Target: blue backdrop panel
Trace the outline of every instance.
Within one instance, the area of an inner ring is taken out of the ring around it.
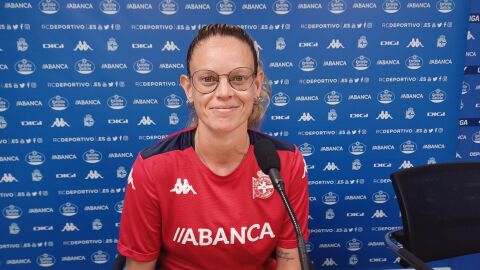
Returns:
[[[396,259],[385,247],[383,240],[385,233],[401,226],[399,212],[389,178],[391,172],[416,165],[454,160],[458,140],[477,147],[479,141],[476,96],[478,81],[476,42],[480,37],[477,20],[471,16],[467,74],[463,76],[469,1],[442,0],[416,1],[412,0],[230,1],[126,1],[104,0],[98,1],[12,0],[3,2],[0,11],[0,179],[0,269],[109,269],[116,254],[119,221],[128,171],[137,152],[142,148],[187,125],[188,111],[178,79],[185,70],[185,57],[188,44],[202,25],[215,22],[236,24],[247,30],[260,45],[262,61],[272,87],[272,103],[262,128],[265,132],[298,145],[308,164],[311,211],[309,218],[311,236],[308,249],[317,269],[377,269],[396,268]],[[478,156],[471,147],[460,144],[457,153],[465,158]],[[463,130],[458,136],[459,108],[473,113],[462,115]]]
[[[480,37],[480,2],[472,1],[469,17],[469,26],[467,34],[467,46],[465,56],[465,72],[464,79],[462,83],[460,115],[459,126],[460,124],[460,130],[458,138],[458,146],[457,157],[459,160],[472,161],[478,161],[480,158],[480,134],[479,130],[480,116],[479,112],[480,108],[480,97],[479,93],[480,87]]]
[[[478,162],[480,159],[480,151],[478,138],[480,114],[479,115],[480,105],[478,91],[480,88],[480,55],[478,39],[480,36],[480,2],[476,1],[472,1],[469,16],[469,23],[467,35],[467,45],[465,57],[465,70],[464,80],[462,83],[462,89],[459,125],[460,125],[456,158],[460,161],[473,161]],[[450,261],[451,269],[473,270],[477,268],[480,263],[480,254],[459,257]]]

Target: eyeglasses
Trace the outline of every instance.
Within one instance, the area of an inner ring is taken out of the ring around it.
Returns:
[[[253,70],[247,67],[240,67],[234,69],[227,74],[219,74],[213,71],[209,70],[199,70],[194,72],[190,77],[194,88],[199,92],[203,94],[211,93],[215,91],[220,81],[220,76],[227,76],[230,86],[234,89],[238,91],[245,91],[249,89],[252,85],[254,81],[255,75]]]

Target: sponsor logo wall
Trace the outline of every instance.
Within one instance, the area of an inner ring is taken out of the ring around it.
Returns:
[[[480,94],[479,96],[480,85],[480,3],[473,1],[471,5],[471,9],[469,15],[469,26],[467,34],[467,47],[465,53],[465,65],[464,70],[465,74],[461,89],[460,117],[459,121],[460,131],[458,135],[458,149],[456,155],[457,159],[464,161],[478,161],[480,157],[480,143],[479,139],[480,131],[480,116],[479,112],[480,108]]]
[[[309,172],[310,206],[309,225],[312,231],[307,250],[317,269],[376,269],[397,268],[396,259],[383,243],[385,233],[401,226],[399,212],[389,178],[390,172],[419,165],[451,161],[457,158],[476,160],[480,154],[479,107],[478,44],[480,37],[478,8],[470,16],[470,28],[467,32],[469,1],[447,0],[395,0],[241,1],[237,0],[201,1],[147,0],[143,1],[89,0],[81,2],[49,0],[31,1],[4,1],[0,9],[0,120],[0,230],[0,269],[109,269],[115,257],[119,222],[129,170],[138,151],[187,125],[188,109],[178,78],[185,70],[185,56],[190,41],[201,26],[213,22],[238,24],[253,36],[260,47],[263,64],[272,86],[272,100],[262,130],[270,135],[295,143],[305,158]]]

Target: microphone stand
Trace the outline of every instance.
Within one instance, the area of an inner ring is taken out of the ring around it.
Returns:
[[[310,263],[308,257],[304,240],[298,221],[292,208],[286,196],[285,191],[284,184],[281,176],[279,170],[270,170],[269,175],[275,188],[278,192],[286,208],[295,230],[297,238],[297,244],[300,261],[301,267],[302,270],[307,270],[314,269],[310,267]]]

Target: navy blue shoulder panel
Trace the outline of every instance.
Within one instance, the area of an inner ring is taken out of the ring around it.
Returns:
[[[177,150],[183,150],[193,146],[192,144],[194,135],[195,133],[195,129],[186,129],[188,130],[183,130],[173,134],[162,140],[161,140],[155,144],[150,146],[146,148],[141,151],[141,155],[144,160],[155,155]]]
[[[276,138],[260,132],[258,131],[252,130],[248,130],[248,132],[250,140],[250,144],[254,145],[257,141],[264,139],[267,139],[273,142],[274,145],[277,150],[289,151],[293,152],[295,151],[295,147],[293,144],[280,140]]]

